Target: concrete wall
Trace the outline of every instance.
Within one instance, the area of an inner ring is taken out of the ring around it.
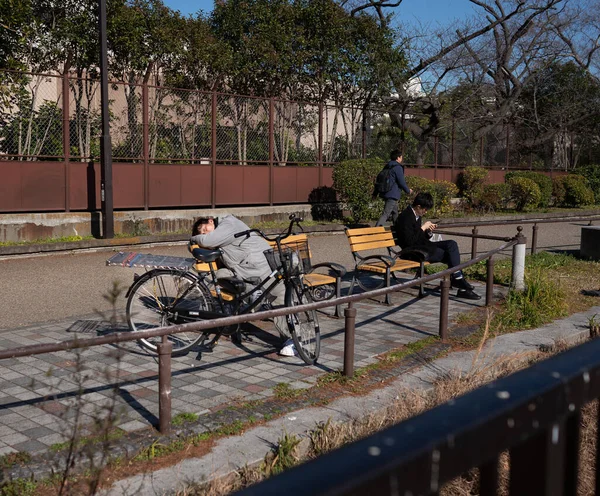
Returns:
[[[261,221],[280,221],[288,219],[290,214],[294,213],[308,220],[312,219],[310,205],[302,204],[287,206],[230,208],[183,210],[121,211],[114,213],[116,234],[126,233],[135,236],[166,233],[189,233],[196,217],[210,215],[217,217],[232,213],[249,224]],[[101,215],[97,213],[32,213],[28,214],[0,214],[0,242],[14,242],[76,236],[89,236],[100,237],[102,220]]]

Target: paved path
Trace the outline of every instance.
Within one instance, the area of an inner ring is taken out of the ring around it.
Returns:
[[[82,426],[91,426],[96,418],[102,415],[113,397],[121,414],[118,424],[124,431],[134,431],[157,423],[158,407],[157,360],[133,344],[127,344],[123,351],[111,346],[97,347],[80,352],[63,352],[5,360],[0,363],[0,455],[18,451],[39,453],[56,443],[63,442],[72,431],[76,420]],[[321,374],[341,369],[343,361],[344,321],[319,314],[323,337],[320,364],[312,367],[305,366],[298,358],[284,358],[277,355],[273,344],[278,341],[269,322],[256,329],[255,342],[236,346],[224,338],[212,353],[193,352],[173,359],[172,398],[173,413],[207,413],[233,402],[244,402],[266,398],[274,394],[273,388],[280,383],[288,383],[293,388],[306,388],[313,384]],[[410,342],[438,333],[439,293],[418,300],[415,291],[395,293],[392,306],[384,306],[369,300],[357,305],[355,362],[357,367],[372,363],[377,355]],[[0,347],[4,349],[81,337],[88,337],[126,329],[124,324],[112,325],[94,315],[5,331],[0,336]],[[451,317],[483,304],[484,298],[476,303],[451,297],[449,313]],[[75,418],[77,401],[84,405],[82,418]],[[484,287],[478,284],[477,291],[483,295]]]
[[[76,317],[98,311],[107,312],[110,307],[103,297],[116,281],[125,288],[131,284],[134,271],[128,268],[105,267],[105,261],[111,254],[110,250],[95,252],[58,254],[30,257],[15,257],[0,259],[0,329],[11,329],[35,323]],[[566,223],[540,225],[538,236],[538,248],[558,250],[574,250],[579,248],[581,227],[584,222],[564,222]],[[349,268],[353,267],[352,258],[345,235],[341,233],[333,235],[311,235],[310,243],[314,261],[328,261],[340,263]],[[180,256],[189,256],[184,245],[168,246],[162,245],[153,247],[134,247],[133,251]],[[481,227],[479,233],[502,236],[512,236],[516,234],[516,225],[499,227]],[[469,258],[471,251],[471,238],[457,237],[463,258]],[[478,249],[480,253],[498,246],[497,241],[479,240]],[[532,227],[527,225],[524,232],[530,242]],[[124,308],[124,300],[120,299],[119,306]],[[459,229],[469,233],[471,229]]]

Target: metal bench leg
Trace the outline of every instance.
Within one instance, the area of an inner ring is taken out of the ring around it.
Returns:
[[[341,297],[341,278],[337,276],[336,281],[336,298],[337,298]],[[335,308],[334,314],[333,316],[337,318],[340,318],[340,305],[336,305]]]
[[[349,289],[349,293],[347,294],[352,295],[353,293],[353,289],[356,282],[357,275],[357,271],[355,268],[354,274],[352,279],[350,288]]]
[[[391,276],[389,267],[387,268],[386,269],[386,277],[385,275],[386,281],[386,288],[389,288],[391,284]],[[385,296],[384,304],[389,305],[391,305],[391,300],[390,295],[388,292]]]
[[[419,298],[423,298],[425,296],[424,287],[423,283],[421,283],[419,287]],[[424,264],[422,261],[420,264],[419,273],[419,277],[422,278],[424,277]]]

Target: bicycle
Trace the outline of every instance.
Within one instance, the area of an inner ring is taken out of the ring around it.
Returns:
[[[283,281],[285,288],[285,307],[292,307],[312,302],[308,289],[302,282],[305,271],[305,261],[308,257],[308,246],[296,246],[282,245],[281,241],[290,236],[294,225],[300,226],[301,219],[291,215],[288,230],[274,237],[269,237],[256,228],[235,234],[236,238],[256,234],[275,244],[273,248],[264,252],[272,272],[263,280],[244,281],[236,278],[216,278],[215,263],[221,255],[221,251],[198,248],[191,250],[196,261],[210,264],[210,272],[195,273],[187,269],[154,269],[137,278],[127,292],[126,316],[129,327],[134,331],[243,314],[270,307],[269,298],[275,287]],[[287,325],[299,355],[306,364],[311,365],[317,361],[320,351],[320,329],[315,311],[303,311],[286,316]],[[226,326],[199,332],[184,332],[167,336],[172,345],[174,355],[185,353],[197,345],[211,350],[223,335],[242,340],[240,326]],[[155,353],[161,338],[139,339],[140,346]],[[246,292],[246,281],[254,287]]]

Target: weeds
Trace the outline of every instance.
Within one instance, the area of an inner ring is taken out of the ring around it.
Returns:
[[[173,426],[180,426],[186,423],[194,422],[198,420],[199,416],[198,414],[189,412],[184,412],[178,414],[173,417],[171,422]]]

